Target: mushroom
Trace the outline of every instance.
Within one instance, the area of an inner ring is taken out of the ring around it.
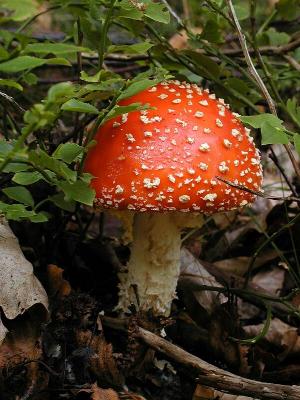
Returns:
[[[135,111],[109,120],[100,128],[95,137],[97,144],[89,150],[85,164],[85,170],[94,176],[91,184],[96,192],[95,205],[103,209],[127,210],[134,214],[133,231],[133,240],[127,273],[120,274],[120,291],[119,308],[126,310],[133,304],[141,311],[151,310],[154,315],[169,315],[171,303],[176,296],[176,286],[180,270],[181,229],[201,223],[201,215],[231,210],[244,206],[254,201],[255,196],[248,192],[228,185],[216,177],[220,176],[227,180],[255,191],[259,191],[262,181],[262,171],[259,152],[255,147],[249,132],[238,119],[238,115],[231,112],[223,99],[219,99],[207,89],[203,90],[195,84],[176,81],[165,81],[120,102],[122,106],[134,103],[149,103],[151,109]]]

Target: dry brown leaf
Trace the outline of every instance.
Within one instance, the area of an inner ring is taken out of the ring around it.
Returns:
[[[40,303],[47,309],[48,305],[47,295],[43,287],[33,273],[33,268],[30,262],[24,256],[21,250],[17,239],[4,218],[0,218],[0,266],[1,264],[0,275],[1,288],[0,295],[0,305],[6,317],[11,320],[22,314],[35,304]],[[1,324],[0,331],[0,345],[3,340],[7,331]]]
[[[285,277],[285,272],[283,268],[277,267],[273,267],[266,270],[259,272],[251,279],[251,283],[258,286],[263,289],[264,289],[270,294],[278,295],[283,286]]]
[[[245,257],[241,256],[236,258],[225,259],[214,262],[214,264],[221,270],[227,273],[232,273],[239,276],[244,276],[247,271],[251,261],[252,257]],[[278,257],[278,253],[274,250],[270,250],[264,252],[261,256],[256,258],[255,263],[254,261],[253,270],[260,267],[269,261],[274,259],[274,258]]]
[[[103,335],[94,335],[91,331],[87,330],[78,330],[76,333],[77,342],[79,347],[89,347],[94,351],[90,358],[90,368],[97,378],[110,384],[115,385],[122,386],[124,382],[123,381],[123,377],[119,371],[116,362],[114,358],[113,353],[112,345],[109,343],[107,343]]]
[[[298,334],[298,329],[287,324],[277,318],[273,318],[271,322],[268,332],[264,339],[276,346],[284,348],[284,351],[280,358],[284,357],[289,354],[300,354],[300,337]],[[262,329],[264,324],[260,324],[256,325],[250,325],[243,328],[249,336],[249,337],[253,337],[259,334]]]
[[[64,296],[68,296],[71,292],[71,287],[68,281],[66,281],[63,277],[63,269],[53,264],[49,264],[47,267],[48,289],[49,295],[51,296],[55,296],[59,298],[63,297]]]
[[[120,398],[117,392],[116,392],[112,389],[104,389],[100,388],[96,383],[92,385],[90,389],[83,389],[78,392],[80,393],[84,392],[87,393],[91,393],[91,400],[120,400]]]
[[[181,270],[180,275],[190,277],[196,279],[199,284],[217,287],[222,287],[216,280],[201,264],[186,248],[182,248],[181,253]],[[194,291],[194,296],[200,305],[204,308],[210,313],[212,312],[216,305],[220,304],[227,301],[226,297],[223,295],[213,291],[200,290],[198,291]]]

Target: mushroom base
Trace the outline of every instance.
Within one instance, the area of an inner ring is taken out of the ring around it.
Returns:
[[[180,249],[181,245],[180,228],[183,226],[192,226],[199,225],[199,214],[196,218],[196,225],[195,222],[195,216],[172,213],[160,214],[162,213],[144,213],[134,215],[133,234],[133,241],[130,259],[127,266],[128,272],[119,274],[120,284],[120,295],[118,308],[127,311],[130,305],[134,305],[137,310],[144,311],[151,310],[154,315],[169,315],[172,300],[176,297],[176,287],[178,278],[180,271]]]

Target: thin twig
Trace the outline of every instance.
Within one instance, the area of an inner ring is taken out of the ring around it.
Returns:
[[[0,96],[4,98],[7,101],[11,103],[15,106],[16,106],[18,110],[22,112],[22,113],[26,111],[10,96],[5,93],[0,91]]]
[[[185,368],[188,372],[190,378],[193,377],[197,381],[207,386],[212,387],[223,392],[247,396],[251,396],[258,399],[267,400],[299,400],[300,396],[300,387],[296,386],[275,384],[256,381],[239,376],[221,369],[189,353],[176,345],[171,343],[166,340],[147,330],[137,326],[135,330],[136,337],[141,340],[149,346]],[[126,322],[114,318],[104,317],[103,324],[112,328],[126,331]]]
[[[296,70],[300,72],[300,63],[297,62],[292,56],[288,55],[284,55],[283,58]]]
[[[271,113],[277,117],[277,111],[275,103],[272,98],[268,90],[260,76],[257,71],[252,61],[247,45],[245,37],[243,33],[233,5],[231,0],[225,0],[229,8],[229,12],[236,29],[239,39],[240,43],[248,68],[249,74],[253,77],[261,91],[267,102]],[[300,180],[300,168],[294,156],[289,144],[285,144],[284,146],[286,150],[294,168],[295,172]]]
[[[266,195],[265,193],[248,188],[244,186],[225,179],[219,176],[216,176],[215,178],[230,186],[254,195],[260,197],[272,200],[285,201],[294,201],[300,203],[300,199],[299,197],[289,196],[285,197],[275,196]]]

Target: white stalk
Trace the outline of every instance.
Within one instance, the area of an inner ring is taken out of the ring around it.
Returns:
[[[128,263],[128,272],[119,274],[120,282],[120,296],[118,308],[126,311],[131,304],[135,305],[136,309],[142,311],[151,310],[154,315],[169,315],[172,300],[176,297],[176,286],[180,271],[180,249],[181,245],[180,228],[183,226],[190,226],[190,218],[184,215],[175,213],[143,213],[135,215],[133,227],[133,241],[130,259]],[[199,225],[199,216],[197,222]]]

